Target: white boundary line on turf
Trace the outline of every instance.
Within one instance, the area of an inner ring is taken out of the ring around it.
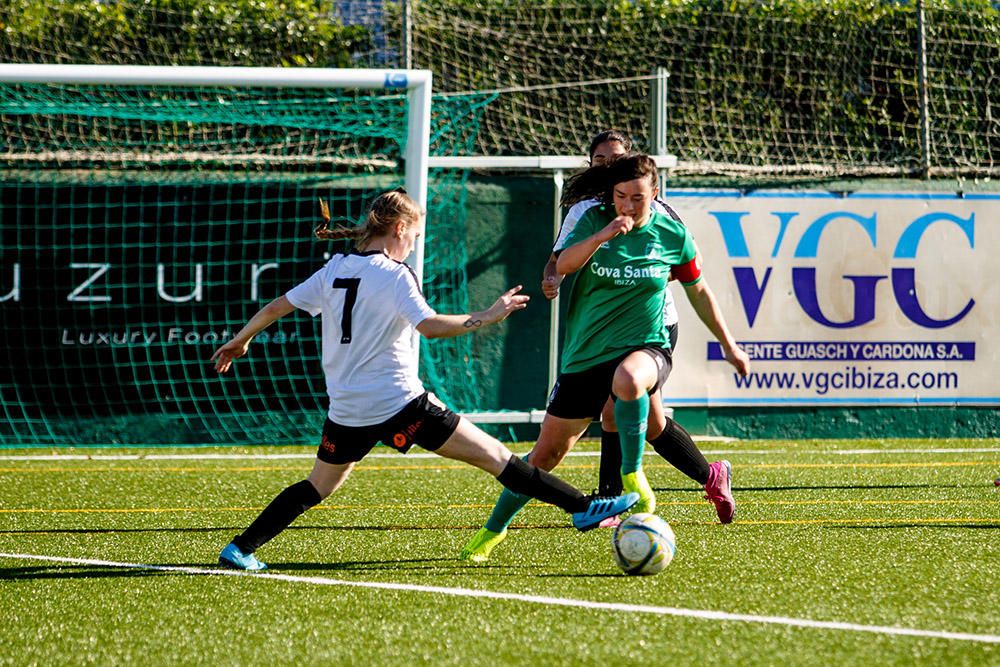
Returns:
[[[294,460],[315,459],[315,452],[303,453],[263,454],[129,454],[113,455],[61,454],[39,455],[0,455],[0,461],[59,461],[82,460],[108,461],[163,460]],[[1000,454],[1000,446],[991,448],[938,448],[916,449],[865,449],[843,450],[816,449],[804,450],[774,449],[761,450],[741,449],[726,449],[702,450],[705,455],[727,455],[744,454],[748,455],[803,454],[854,455],[901,454],[981,453],[989,453]],[[600,451],[570,451],[566,457],[600,457]],[[401,455],[395,452],[369,454],[365,459],[386,458],[398,459]],[[442,458],[430,452],[415,452],[404,455],[408,458]],[[647,451],[644,456],[654,456],[654,452]]]
[[[195,575],[247,576],[261,579],[329,586],[340,586],[437,594],[464,597],[517,601],[544,605],[694,618],[723,621],[765,624],[817,629],[862,632],[887,635],[920,637],[995,644],[1000,644],[1000,635],[988,635],[826,621],[776,616],[765,616],[714,611],[595,601],[479,590],[384,582],[364,582],[271,573],[253,573],[226,569],[144,564],[26,554],[0,553],[0,558],[18,559],[84,565],[181,573]]]

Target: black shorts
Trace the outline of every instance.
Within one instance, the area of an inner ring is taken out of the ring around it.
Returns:
[[[636,349],[603,363],[581,372],[560,374],[550,395],[547,413],[560,418],[569,419],[598,418],[604,405],[611,393],[613,377],[618,365],[632,352],[640,350],[650,355],[657,365],[658,371],[657,381],[648,393],[652,394],[665,383],[672,369],[672,358],[671,351],[665,348],[649,346]]]
[[[676,323],[667,326],[667,329],[670,343],[670,347],[671,351],[675,350],[676,348],[679,333],[678,328],[678,323]]]
[[[425,392],[402,408],[398,413],[384,422],[372,426],[355,427],[336,424],[329,419],[325,421],[321,443],[317,452],[317,458],[329,464],[342,464],[361,461],[379,441],[405,454],[415,444],[429,451],[437,450],[447,441],[457,428],[460,418],[456,413],[430,400],[429,394]]]

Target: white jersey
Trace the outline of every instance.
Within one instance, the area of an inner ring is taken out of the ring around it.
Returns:
[[[565,249],[565,243],[578,222],[586,211],[593,207],[602,204],[598,199],[590,199],[576,203],[570,208],[565,217],[553,248],[553,253],[557,254]],[[665,291],[663,310],[663,321],[666,326],[671,326],[678,323],[679,317],[671,291],[668,287]],[[651,210],[668,216],[676,219],[676,214],[659,200],[654,199],[651,204]]]
[[[308,311],[313,317],[322,313],[322,361],[330,403],[328,413],[330,421],[347,426],[368,426],[383,422],[397,413],[409,402],[425,392],[417,373],[418,356],[414,346],[414,329],[419,323],[435,314],[422,295],[412,270],[405,264],[391,259],[378,250],[364,253],[338,254],[307,280],[288,291],[285,296],[293,306]]]

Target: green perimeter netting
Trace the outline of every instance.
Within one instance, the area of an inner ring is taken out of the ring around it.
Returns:
[[[403,183],[407,101],[405,95],[357,94],[339,90],[0,85],[0,405],[0,445],[247,443],[312,442],[325,413],[326,399],[319,355],[319,321],[300,313],[283,319],[259,336],[228,378],[218,378],[208,361],[212,352],[262,306],[314,272],[332,253],[348,246],[314,241],[310,231],[319,220],[318,198],[328,199],[333,217],[358,223],[376,193]],[[464,238],[464,171],[432,170],[429,186],[424,289],[431,305],[442,312],[467,311]],[[467,337],[422,343],[421,373],[428,387],[457,409],[475,408],[478,394]],[[435,98],[431,134],[431,155],[458,155],[470,152],[488,95]]]

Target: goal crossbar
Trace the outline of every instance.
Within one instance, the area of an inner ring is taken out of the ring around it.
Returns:
[[[8,64],[0,64],[0,83],[76,85],[199,86],[220,86],[286,88],[349,88],[367,90],[405,91],[408,97],[408,137],[405,149],[405,182],[408,194],[425,210],[427,203],[427,180],[431,107],[432,73],[428,70],[385,70],[381,69],[179,66],[102,65],[80,64]],[[415,266],[418,278],[422,278],[424,248],[421,241],[416,249]]]

